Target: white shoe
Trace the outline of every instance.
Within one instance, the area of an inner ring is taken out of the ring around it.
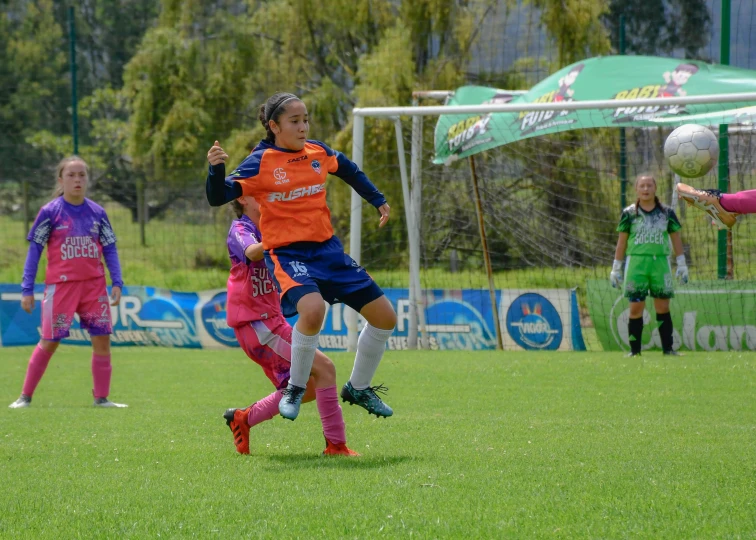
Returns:
[[[112,408],[127,408],[128,406],[127,404],[123,404],[111,402],[106,398],[96,398],[93,403],[95,407]]]
[[[18,399],[9,405],[9,408],[26,408],[30,407],[31,401],[31,397],[22,394]]]

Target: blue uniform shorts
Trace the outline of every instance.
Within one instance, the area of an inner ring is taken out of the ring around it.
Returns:
[[[358,312],[366,305],[384,294],[365,269],[345,253],[340,240],[335,235],[323,242],[298,242],[270,250],[266,250],[264,254],[266,265],[281,295],[281,306],[284,317],[291,317],[297,313],[297,303],[305,295],[317,291],[329,304],[344,303]]]

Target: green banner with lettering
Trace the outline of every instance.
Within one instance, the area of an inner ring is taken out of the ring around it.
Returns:
[[[682,350],[714,351],[743,350],[756,350],[756,282],[736,281],[701,281],[678,287],[669,305],[674,327],[674,348]],[[629,350],[628,333],[629,305],[620,290],[612,288],[607,280],[588,280],[587,287],[589,312],[603,350]],[[648,299],[644,317],[643,350],[662,350],[652,300]]]
[[[494,103],[565,103],[579,101],[641,99],[645,98],[658,99],[660,104],[646,107],[614,108],[599,110],[528,111],[513,113],[492,113],[477,115],[442,115],[437,123],[435,133],[435,163],[446,163],[519,140],[556,132],[599,127],[678,125],[690,123],[709,125],[756,122],[756,102],[677,106],[664,104],[665,99],[675,97],[752,92],[756,92],[756,71],[695,61],[643,56],[610,56],[589,59],[567,66],[539,83],[525,94],[516,96],[491,88],[471,86],[459,88],[446,105],[476,105]]]

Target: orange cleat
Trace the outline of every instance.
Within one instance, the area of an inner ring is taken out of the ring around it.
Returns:
[[[244,409],[227,409],[223,415],[234,436],[234,442],[238,453],[243,454],[249,454],[249,434],[250,428],[247,422],[249,407]]]
[[[331,442],[326,439],[326,447],[324,451],[323,450],[323,455],[334,455],[351,456],[353,457],[360,456],[360,454],[352,450],[347,447],[346,443],[340,443],[336,444]]]

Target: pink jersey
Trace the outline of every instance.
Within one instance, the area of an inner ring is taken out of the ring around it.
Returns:
[[[232,266],[227,284],[227,322],[230,327],[236,328],[253,321],[269,319],[279,316],[281,312],[279,294],[269,274],[264,260],[250,261],[243,252],[251,245],[261,243],[262,236],[259,230],[247,216],[233,221],[227,239],[227,246]]]
[[[41,208],[28,236],[28,240],[47,248],[47,256],[48,260],[45,283],[50,284],[74,281],[82,281],[106,276],[102,260],[103,247],[116,243],[116,238],[104,209],[89,199],[85,199],[81,205],[74,205],[67,202],[61,196]]]

